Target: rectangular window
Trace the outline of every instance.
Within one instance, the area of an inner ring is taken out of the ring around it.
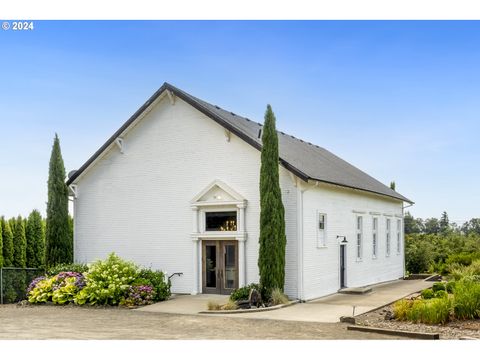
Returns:
[[[389,256],[390,254],[390,240],[391,235],[390,226],[391,221],[390,219],[386,219],[386,256]]]
[[[225,212],[205,212],[205,231],[237,231],[237,211],[231,211]]]
[[[397,230],[396,234],[397,240],[397,254],[400,254],[401,252],[401,221],[399,218],[397,221]]]
[[[363,220],[362,216],[357,216],[356,227],[356,240],[357,256],[357,260],[361,260],[362,258],[362,247],[363,227]]]
[[[373,219],[372,226],[372,254],[373,258],[376,258],[377,257],[377,253],[378,231],[378,218],[374,217]]]
[[[325,247],[326,245],[326,221],[327,217],[326,214],[321,213],[317,212],[317,247]]]

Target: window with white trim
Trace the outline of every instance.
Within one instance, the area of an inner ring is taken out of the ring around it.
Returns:
[[[361,260],[362,258],[362,248],[363,228],[363,217],[361,216],[357,216],[356,219],[356,246],[357,260]]]
[[[377,217],[373,217],[372,222],[372,254],[373,258],[376,258],[377,257],[378,247],[378,219]]]
[[[323,213],[317,212],[317,246],[318,248],[322,247],[326,247],[326,227],[327,215]]]
[[[401,252],[401,220],[399,219],[397,219],[396,237],[397,239],[397,254],[400,254]]]
[[[386,219],[386,256],[389,256],[390,254],[390,244],[391,238],[390,240],[391,234],[391,221],[390,219]]]

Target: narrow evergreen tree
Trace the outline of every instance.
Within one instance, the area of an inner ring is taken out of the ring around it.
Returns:
[[[396,186],[395,181],[391,181],[390,186],[390,187],[392,190],[396,190]]]
[[[26,267],[26,238],[25,231],[24,222],[21,216],[18,216],[15,226],[13,237],[13,267]]]
[[[2,224],[3,249],[3,266],[8,267],[14,266],[13,265],[13,234],[10,227],[9,222],[2,217],[0,220]]]
[[[441,216],[439,223],[440,232],[444,233],[448,231],[450,228],[450,224],[447,212],[445,211],[444,211]]]
[[[284,286],[285,270],[285,252],[286,242],[284,212],[279,181],[279,169],[278,138],[275,126],[275,117],[270,105],[267,105],[267,109],[265,115],[265,121],[262,132],[262,141],[260,179],[260,220],[259,255],[258,262],[260,277],[260,284],[266,289],[267,293],[276,288],[283,290]]]
[[[43,227],[41,213],[37,210],[33,210],[30,214],[27,221],[26,232],[27,248],[26,252],[27,260],[27,266],[35,268],[42,267],[44,266],[45,250],[44,229]]]
[[[73,260],[73,240],[70,235],[68,219],[68,189],[65,183],[65,170],[61,152],[59,139],[56,133],[52,149],[49,166],[48,193],[46,231],[46,266],[50,266],[61,263],[71,263]]]
[[[3,267],[3,244],[2,227],[2,223],[0,220],[0,268]],[[1,288],[0,290],[1,292]]]

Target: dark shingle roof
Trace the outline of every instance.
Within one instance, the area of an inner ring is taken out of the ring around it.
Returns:
[[[323,148],[304,141],[278,131],[280,161],[283,166],[304,180],[315,180],[384,195],[411,203],[413,202],[352,165]],[[165,90],[169,90],[182,99],[232,132],[257,149],[261,150],[261,141],[259,134],[262,124],[255,122],[197,98],[169,84],[165,83],[100,149],[77,171],[69,179],[67,184],[71,184],[126,128]]]

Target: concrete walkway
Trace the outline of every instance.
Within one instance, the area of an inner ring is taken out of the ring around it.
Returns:
[[[229,295],[204,294],[192,295],[182,295],[174,294],[169,300],[142,307],[134,311],[152,312],[176,314],[189,314],[187,315],[197,314],[201,311],[207,310],[207,305],[209,301],[214,301],[220,304],[224,304],[228,301]]]
[[[399,280],[372,286],[372,291],[363,295],[349,294],[335,294],[315,300],[297,304],[287,307],[270,311],[233,314],[208,314],[202,316],[216,316],[255,319],[282,320],[312,322],[338,322],[341,316],[352,316],[355,307],[354,315],[359,315],[397,300],[411,294],[432,286],[433,282],[427,282],[423,280]],[[186,314],[196,314],[200,311],[206,310],[208,301],[213,300],[222,304],[229,300],[227,296],[201,294],[196,296],[184,295],[177,296],[171,300],[144,307],[135,311],[160,312]]]

